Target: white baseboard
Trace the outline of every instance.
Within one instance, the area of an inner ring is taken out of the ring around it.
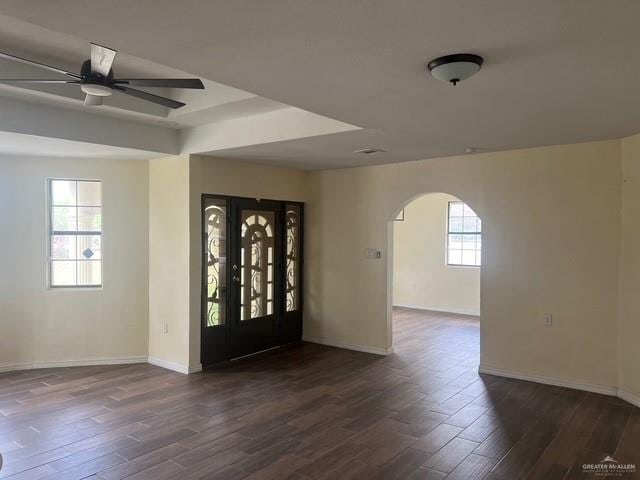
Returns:
[[[640,397],[617,387],[576,382],[570,380],[525,373],[523,372],[480,365],[479,368],[479,373],[511,378],[556,386],[591,392],[618,397],[635,406],[640,407]]]
[[[613,396],[617,396],[618,390],[615,386],[611,386],[583,383],[565,379],[532,374],[506,369],[491,367],[484,365],[480,365],[478,371],[481,373],[522,380],[549,385],[569,388]]]
[[[92,358],[43,362],[7,363],[0,363],[0,373],[16,371],[46,368],[77,367],[84,366],[115,365],[148,363],[185,374],[194,373],[202,371],[202,364],[189,367],[160,359],[146,356],[133,356],[131,357],[114,357]]]
[[[11,363],[8,362],[0,364],[0,373],[32,369],[34,368],[33,363]]]
[[[189,374],[189,367],[186,365],[176,363],[165,360],[156,357],[148,356],[148,363],[157,366],[184,374]]]
[[[302,340],[307,342],[340,348],[362,352],[385,356],[389,355],[393,353],[393,348],[386,349],[366,346],[342,343],[323,338],[310,336],[303,336]]]
[[[640,396],[637,396],[630,393],[624,390],[620,389],[618,389],[617,396],[622,399],[638,407],[640,407]]]
[[[203,369],[202,364],[197,364],[197,365],[189,367],[189,374],[201,372]]]
[[[202,371],[202,364],[198,364],[193,366],[188,366],[165,360],[155,357],[149,356],[147,362],[147,363],[167,369],[174,371],[179,373],[186,374],[196,373]]]
[[[132,357],[114,357],[92,358],[68,360],[49,361],[43,362],[39,361],[27,363],[6,363],[0,364],[0,372],[47,368],[72,367],[85,366],[110,365],[126,364],[147,363],[147,356],[134,356]]]
[[[417,310],[421,310],[445,313],[471,316],[478,317],[481,315],[476,312],[456,310],[446,309],[441,309],[422,306],[401,304],[394,304],[393,307],[410,309]]]

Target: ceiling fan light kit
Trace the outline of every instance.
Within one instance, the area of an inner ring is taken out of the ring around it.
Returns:
[[[478,55],[466,53],[456,54],[447,55],[431,60],[427,65],[428,70],[434,78],[447,82],[454,86],[478,72],[483,64],[484,59]]]
[[[75,73],[6,53],[0,52],[0,58],[4,58],[27,64],[65,75],[71,78],[66,80],[50,79],[0,79],[0,83],[13,84],[79,84],[82,91],[86,94],[84,102],[85,106],[98,106],[103,104],[103,98],[112,95],[114,91],[139,98],[143,100],[174,109],[182,107],[185,103],[132,88],[129,85],[145,87],[158,88],[205,89],[201,79],[192,78],[184,79],[166,79],[158,78],[150,79],[132,78],[124,79],[114,78],[114,73],[112,67],[117,51],[103,46],[91,43],[91,58],[83,62],[80,74]]]
[[[100,96],[108,96],[112,95],[112,90],[108,87],[103,85],[97,84],[92,84],[88,83],[86,84],[81,84],[81,90],[85,93],[89,95]]]

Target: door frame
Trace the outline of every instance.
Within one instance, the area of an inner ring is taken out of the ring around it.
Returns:
[[[225,324],[213,327],[205,327],[207,308],[207,263],[205,259],[205,253],[207,249],[208,238],[206,230],[205,206],[207,199],[224,200],[226,205],[227,239],[230,245],[232,222],[231,200],[253,200],[275,202],[279,205],[279,229],[278,233],[283,244],[281,263],[282,269],[276,273],[282,277],[286,269],[286,205],[297,205],[300,210],[299,247],[299,292],[298,296],[299,308],[291,312],[286,311],[285,282],[279,279],[280,291],[274,293],[280,300],[278,305],[274,305],[276,337],[276,344],[273,348],[277,348],[288,343],[301,341],[304,304],[304,259],[305,245],[304,202],[251,197],[201,193],[200,221],[201,249],[200,253],[201,271],[200,281],[201,285],[200,320],[201,337],[200,342],[200,356],[203,368],[234,360],[241,357],[231,358],[231,330],[229,322],[234,320],[231,314],[231,307],[228,293],[225,304]],[[207,328],[215,328],[225,331],[220,336],[220,345],[224,347],[224,355],[217,356],[215,362],[204,362],[206,345],[205,338],[205,332]],[[232,287],[232,268],[226,268],[225,276],[227,291]],[[298,324],[295,328],[283,329],[283,324],[288,321]],[[230,254],[229,247],[227,247],[227,262],[229,266]],[[255,352],[248,355],[253,355],[262,352]]]

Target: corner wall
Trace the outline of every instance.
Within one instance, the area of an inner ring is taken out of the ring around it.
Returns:
[[[158,159],[149,161],[149,241],[148,245],[149,265],[149,361],[154,364],[184,373],[189,373],[189,297],[190,293],[189,274],[189,156],[178,156]]]
[[[481,360],[483,368],[514,374],[522,373],[565,380],[605,392],[615,392],[617,384],[617,332],[621,162],[620,140],[435,159],[391,165],[314,172],[311,176],[307,254],[305,334],[332,343],[387,351],[391,334],[387,316],[390,291],[387,283],[392,245],[388,244],[388,226],[397,211],[411,199],[428,192],[449,192],[469,204],[483,219],[483,246],[481,334]],[[380,260],[365,259],[365,248],[377,248],[383,253]],[[553,313],[554,327],[543,326],[543,314]]]
[[[621,248],[620,265],[620,308],[618,361],[619,383],[620,392],[622,397],[640,404],[640,242],[640,134],[622,140],[622,165],[623,173],[622,206]]]

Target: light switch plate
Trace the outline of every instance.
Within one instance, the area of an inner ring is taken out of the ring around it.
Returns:
[[[370,259],[380,259],[381,257],[381,251],[377,249],[373,248],[366,248],[365,251],[365,258]]]

